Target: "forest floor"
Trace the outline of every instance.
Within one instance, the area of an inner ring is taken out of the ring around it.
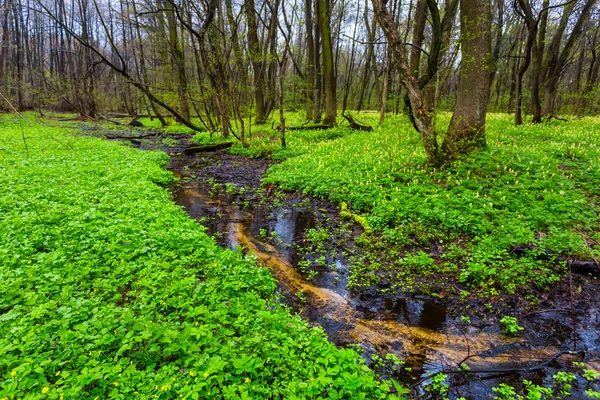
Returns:
[[[428,391],[436,384],[433,372],[446,372],[444,382],[454,390],[450,397],[479,398],[500,382],[493,373],[505,369],[522,374],[508,381],[525,394],[538,389],[522,384],[522,378],[559,390],[562,384],[551,378],[561,370],[573,375],[579,396],[589,387],[580,367],[570,363],[582,359],[586,368],[598,368],[600,331],[597,271],[600,179],[599,120],[590,119],[515,128],[505,116],[491,115],[488,126],[488,149],[439,171],[426,170],[418,137],[403,118],[394,117],[373,132],[354,132],[343,126],[328,130],[289,131],[287,149],[279,148],[278,135],[269,125],[254,127],[250,148],[235,145],[227,151],[184,155],[188,145],[224,142],[204,132],[193,136],[180,127],[171,127],[149,137],[146,130],[82,123],[73,126],[85,135],[127,137],[132,146],[147,149],[159,148],[172,155],[169,168],[183,180],[172,188],[174,198],[224,246],[242,246],[272,270],[280,283],[279,294],[308,320],[323,327],[331,340],[339,346],[363,345],[357,349],[381,378],[391,377],[415,388],[417,397],[436,396]],[[492,366],[493,372],[465,383],[462,361],[475,371]],[[360,113],[361,122],[374,124],[375,114]],[[298,115],[288,114],[288,126],[302,124]],[[431,353],[441,354],[446,360],[433,363]],[[431,375],[427,386],[417,386],[422,377]],[[439,127],[447,125],[447,115],[439,116]],[[405,356],[402,363],[386,354]],[[156,123],[141,119],[146,126]]]

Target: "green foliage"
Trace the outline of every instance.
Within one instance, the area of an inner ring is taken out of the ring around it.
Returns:
[[[600,256],[599,240],[596,234],[599,228],[596,204],[600,191],[600,123],[596,117],[566,123],[554,121],[543,124],[515,127],[508,116],[490,114],[488,118],[487,133],[488,147],[442,169],[427,168],[424,164],[426,159],[419,136],[405,119],[398,117],[389,118],[383,127],[376,127],[374,132],[354,132],[332,140],[321,140],[311,144],[310,152],[303,151],[270,169],[265,183],[278,183],[284,190],[298,190],[339,203],[344,215],[378,232],[387,240],[411,241],[415,244],[426,245],[435,240],[443,244],[448,253],[443,255],[444,264],[454,269],[458,280],[474,288],[495,287],[511,293],[534,285],[540,288],[549,288],[562,275],[545,262],[537,259],[535,251],[523,258],[511,253],[512,247],[519,244],[533,244],[539,248],[588,257]],[[440,128],[448,124],[449,115],[443,113],[439,118]],[[365,120],[372,117],[365,113]]]
[[[509,335],[514,336],[518,336],[519,332],[523,331],[525,329],[524,328],[518,325],[517,320],[515,317],[508,316],[504,316],[504,317],[500,319],[500,323],[504,332]]]
[[[31,157],[25,155],[19,124],[4,116],[0,121],[0,283],[0,398],[42,399],[46,398],[170,398],[384,398],[388,387],[377,382],[354,350],[339,350],[329,343],[322,331],[291,315],[274,299],[275,283],[268,270],[256,265],[252,258],[218,247],[199,225],[171,202],[169,192],[161,187],[173,181],[172,175],[161,167],[168,159],[162,152],[141,152],[97,138],[73,138],[70,131],[36,124],[25,131]]]

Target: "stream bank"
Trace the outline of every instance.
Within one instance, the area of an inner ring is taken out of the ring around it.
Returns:
[[[236,157],[222,152],[202,153],[191,156],[183,154],[184,145],[167,147],[149,143],[133,142],[134,146],[146,149],[161,147],[172,156],[169,168],[182,180],[172,188],[174,201],[185,208],[190,216],[200,221],[221,245],[254,255],[258,262],[270,268],[279,281],[282,300],[316,326],[321,326],[333,342],[340,346],[354,346],[384,378],[395,378],[424,396],[422,380],[438,372],[446,372],[452,389],[451,397],[492,398],[491,388],[505,381],[519,389],[524,378],[541,385],[549,385],[555,372],[570,368],[572,362],[583,360],[588,367],[598,369],[599,322],[597,315],[597,302],[591,292],[592,288],[579,286],[579,300],[588,297],[587,307],[578,309],[574,318],[565,317],[565,298],[549,293],[542,304],[532,311],[524,308],[522,298],[466,299],[449,295],[442,298],[398,292],[384,281],[376,286],[358,288],[348,283],[349,271],[357,249],[356,241],[363,232],[360,225],[343,220],[336,205],[297,193],[282,193],[273,187],[260,187],[260,180],[273,161]],[[487,303],[510,303],[525,330],[517,338],[503,334]],[[459,371],[459,364],[464,362],[472,372]],[[576,341],[579,354],[566,353],[575,347]]]

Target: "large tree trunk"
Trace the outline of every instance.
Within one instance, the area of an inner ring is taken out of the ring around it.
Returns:
[[[320,58],[321,40],[321,29],[320,16],[321,0],[315,0],[315,5],[316,23],[314,23],[314,43],[315,55],[314,59],[315,73],[315,83],[313,119],[315,123],[320,122],[321,118],[322,85],[321,56]]]
[[[312,4],[313,0],[306,0],[305,10],[306,28],[307,50],[307,60],[306,83],[306,119],[310,120],[314,118],[315,108],[314,104],[315,100],[315,46],[313,34]]]
[[[320,2],[319,13],[319,17],[321,28],[323,52],[323,72],[325,91],[325,117],[323,123],[326,125],[336,125],[337,110],[336,87],[332,45],[330,27],[330,15],[327,4],[327,0],[317,0]]]
[[[548,14],[547,10],[540,15],[540,20],[539,31],[537,40],[537,44],[535,47],[534,61],[532,73],[532,90],[531,94],[532,108],[532,113],[533,115],[532,122],[540,124],[542,119],[541,112],[540,85],[542,77],[543,60],[545,48],[546,33]],[[542,10],[549,8],[549,0],[544,0],[542,6]]]
[[[465,153],[473,149],[486,147],[485,125],[490,86],[491,48],[491,6],[488,0],[460,0],[461,41],[462,57],[456,103],[454,111],[449,128],[442,145],[442,150],[448,159],[455,158],[457,154]]]

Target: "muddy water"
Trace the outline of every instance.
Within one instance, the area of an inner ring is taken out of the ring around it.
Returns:
[[[211,235],[215,235],[220,243],[232,249],[248,252],[256,256],[258,262],[270,268],[285,292],[303,299],[297,303],[303,316],[322,327],[334,343],[343,346],[355,343],[360,344],[368,362],[373,354],[384,356],[389,353],[397,354],[405,363],[404,368],[389,375],[409,385],[434,372],[455,369],[462,360],[473,370],[503,370],[527,367],[547,359],[560,350],[554,347],[532,346],[522,339],[507,336],[497,331],[465,327],[449,316],[445,307],[429,299],[411,297],[387,299],[376,302],[364,302],[347,289],[348,264],[342,256],[329,258],[327,268],[309,281],[298,272],[297,265],[300,258],[294,247],[305,231],[315,225],[315,211],[299,206],[292,206],[275,209],[267,216],[261,213],[242,210],[225,194],[213,196],[208,185],[194,180],[188,182],[184,181],[172,190],[175,202],[184,207],[190,216],[201,221]],[[488,398],[489,388],[498,383],[492,379],[483,384],[480,380],[462,380],[462,388],[474,398]],[[274,241],[265,239],[266,233],[275,232],[278,239]],[[529,374],[528,378],[541,382],[544,377]],[[517,378],[509,383],[518,384]]]

